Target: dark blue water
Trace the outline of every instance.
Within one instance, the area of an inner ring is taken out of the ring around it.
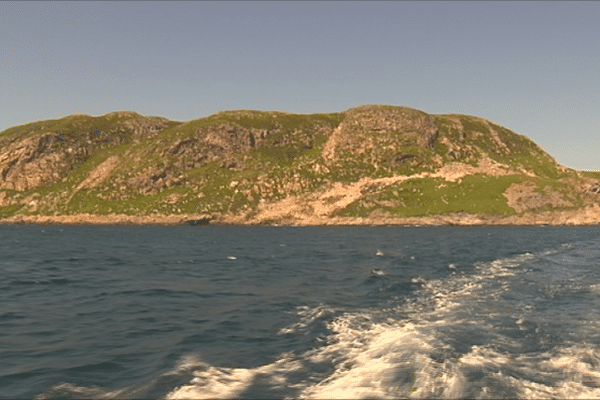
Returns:
[[[251,227],[0,226],[0,398],[217,398],[396,398],[509,397],[534,398],[600,397],[600,227],[289,228]]]

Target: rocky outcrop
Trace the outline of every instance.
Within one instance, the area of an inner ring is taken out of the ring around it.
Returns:
[[[584,193],[591,194],[600,195],[600,183],[593,183],[585,186],[582,191]]]
[[[385,161],[400,162],[416,156],[403,154],[395,155],[391,158],[387,154],[392,149],[402,145],[415,145],[425,148],[432,148],[439,136],[439,129],[433,118],[419,111],[400,107],[365,106],[349,110],[345,122],[338,127],[339,131],[335,131],[332,141],[326,148],[327,152],[323,154],[325,158],[332,159],[334,154],[340,154],[359,155],[367,153],[371,154],[373,161]]]
[[[508,205],[513,208],[516,212],[520,213],[525,211],[536,210],[545,207],[559,208],[566,207],[571,207],[575,206],[572,202],[564,198],[564,195],[559,192],[550,190],[546,193],[538,191],[537,186],[531,182],[525,182],[521,183],[516,183],[512,185],[505,191],[504,195],[508,201]]]
[[[18,215],[0,220],[0,224],[54,224],[77,225],[225,225],[282,225],[305,226],[532,226],[543,225],[566,226],[581,226],[600,225],[600,207],[592,206],[577,210],[551,211],[536,213],[527,213],[520,215],[506,217],[484,214],[455,213],[446,215],[400,218],[388,215],[349,218],[345,217],[312,216],[298,219],[287,216],[272,220],[249,220],[236,215],[180,214],[176,215],[156,214],[137,216],[121,214],[98,215],[89,213],[70,215]]]
[[[51,130],[54,124],[49,122],[35,127],[31,130],[34,135],[18,140],[12,140],[0,153],[0,189],[7,189],[23,191],[44,186],[55,183],[64,178],[71,171],[87,161],[92,154],[101,149],[128,143],[157,135],[163,129],[168,126],[168,120],[161,118],[155,118],[145,119],[136,113],[124,112],[107,114],[104,118],[109,121],[121,118],[131,118],[121,121],[97,126],[93,124],[96,118],[82,115],[77,115],[65,118],[67,126],[59,125],[61,133],[56,133]]]
[[[0,153],[0,189],[9,189],[21,191],[41,186],[45,184],[58,181],[69,168],[68,158],[77,159],[85,159],[86,153],[80,149],[69,149],[65,151],[58,151],[61,139],[56,133],[47,133],[37,137],[27,138],[21,141],[14,142]]]
[[[139,175],[125,181],[125,185],[130,188],[134,189],[141,194],[157,194],[162,190],[183,183],[184,177],[180,175],[178,170],[172,165],[164,167],[150,167],[146,169]]]
[[[129,115],[134,118],[103,128],[92,127],[89,121],[92,117],[78,115],[65,118],[72,123],[70,127],[59,127],[63,132],[44,131],[52,128],[52,124],[38,126],[32,131],[40,134],[10,142],[0,153],[0,189],[8,189],[21,191],[36,188],[57,182],[78,166],[86,162],[93,153],[100,149],[128,143],[132,141],[154,136],[167,126],[167,120],[163,118],[148,120],[140,119],[138,114],[132,113],[114,113],[106,115],[108,120]]]
[[[348,125],[352,129],[370,133],[389,133],[396,132],[401,134],[398,138],[403,139],[414,140],[415,143],[423,147],[432,148],[438,136],[438,128],[433,118],[419,111],[405,108],[398,108],[374,107],[367,106],[348,110]]]
[[[158,134],[165,128],[168,126],[168,120],[164,118],[152,118],[151,120],[140,118],[136,118],[134,119],[128,120],[123,123],[126,132],[129,131],[132,136],[137,140],[141,138],[145,138],[152,137]]]
[[[270,132],[268,130],[248,129],[238,125],[230,124],[224,124],[215,126],[198,128],[193,136],[179,139],[169,145],[161,154],[164,155],[177,157],[181,161],[180,165],[182,169],[198,168],[208,162],[220,160],[235,153],[248,151],[262,144]]]

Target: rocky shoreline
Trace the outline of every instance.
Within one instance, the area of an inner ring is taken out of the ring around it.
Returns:
[[[215,216],[184,214],[174,214],[170,215],[158,214],[138,216],[121,214],[101,215],[88,214],[58,215],[51,216],[43,215],[19,215],[4,219],[0,219],[0,224],[67,225],[219,225],[246,226],[542,226],[546,225],[557,226],[587,226],[600,225],[600,206],[596,205],[577,210],[554,211],[535,213],[527,213],[506,217],[490,215],[458,213],[443,215],[401,218],[389,216],[367,217],[351,217],[293,216],[267,221],[263,219],[255,219],[237,215]]]

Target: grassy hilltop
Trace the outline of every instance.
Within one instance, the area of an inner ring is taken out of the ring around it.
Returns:
[[[451,216],[456,219],[476,215],[489,218],[513,218],[551,212],[572,212],[595,209],[600,201],[600,174],[576,171],[562,166],[529,139],[495,123],[478,117],[452,114],[434,115],[404,107],[378,105],[357,107],[340,113],[301,115],[278,112],[250,111],[226,111],[188,122],[178,122],[159,117],[146,117],[133,112],[115,112],[98,117],[75,115],[56,120],[41,121],[12,128],[0,133],[0,218],[31,221],[33,216],[106,215],[151,216],[181,215],[185,219],[204,218],[224,223],[271,224],[374,223],[381,221],[402,222],[401,218],[414,217]]]

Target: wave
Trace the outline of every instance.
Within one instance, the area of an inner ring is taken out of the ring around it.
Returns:
[[[600,397],[600,351],[592,344],[576,340],[555,330],[542,304],[550,299],[542,293],[544,285],[561,285],[561,276],[544,280],[543,267],[584,266],[590,264],[580,260],[581,248],[564,246],[555,250],[536,254],[526,253],[510,258],[475,264],[475,274],[456,274],[448,279],[430,280],[416,279],[423,286],[415,297],[390,309],[339,310],[324,305],[298,308],[299,321],[281,330],[281,334],[304,334],[312,324],[331,318],[326,324],[328,332],[313,349],[299,354],[286,353],[272,363],[254,368],[223,368],[202,363],[200,355],[181,361],[180,367],[192,373],[193,379],[170,392],[167,399],[234,397],[245,398],[257,396],[307,398],[544,398]],[[579,281],[568,290],[570,295],[580,293],[584,285],[596,292],[599,283]],[[575,329],[582,313],[562,321]],[[574,280],[572,271],[566,274]]]
[[[324,304],[297,307],[293,312],[296,321],[276,332],[283,337],[312,338],[312,346],[280,353],[272,362],[248,368],[226,367],[207,363],[200,353],[189,352],[180,358],[174,369],[163,374],[152,385],[162,387],[161,396],[170,399],[233,398],[581,398],[600,397],[600,334],[596,333],[600,315],[597,294],[600,289],[600,271],[596,271],[600,256],[600,242],[581,242],[536,253],[525,253],[509,258],[476,263],[466,268],[457,263],[444,263],[447,273],[437,280],[416,276],[409,280],[417,289],[380,307],[344,308]],[[53,387],[38,399],[63,396],[100,398],[145,396],[152,389],[135,387],[117,389],[85,387],[62,383]],[[375,279],[396,279],[393,274]]]

